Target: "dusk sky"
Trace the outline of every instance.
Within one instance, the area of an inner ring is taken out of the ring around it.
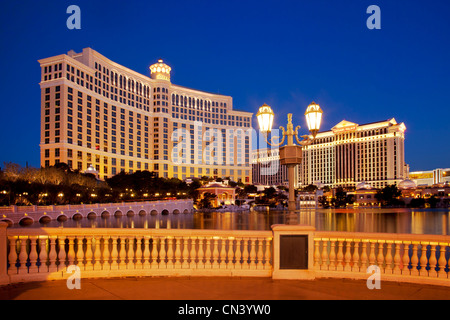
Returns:
[[[322,131],[329,130],[343,119],[361,124],[394,118],[406,125],[405,157],[412,171],[450,167],[449,127],[450,111],[450,1],[320,0],[272,1],[94,1],[1,1],[0,8],[1,69],[0,168],[4,161],[39,167],[40,119],[40,69],[38,59],[66,53],[72,49],[77,52],[88,46],[112,60],[149,77],[149,66],[161,58],[172,67],[172,83],[200,90],[232,96],[235,109],[256,113],[262,103],[270,104],[276,115],[275,126],[286,125],[286,114],[292,112],[294,125],[302,125],[301,135],[307,133],[304,110],[314,99],[324,111]],[[81,10],[81,30],[69,30],[65,24],[69,16],[66,12],[69,5],[78,5]],[[381,8],[381,30],[369,30],[365,23],[370,16],[366,11],[371,4]],[[257,128],[256,117],[252,125]]]

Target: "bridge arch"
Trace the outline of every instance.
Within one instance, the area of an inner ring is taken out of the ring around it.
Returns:
[[[183,214],[188,214],[189,212],[189,210],[185,209],[183,212]]]
[[[94,212],[90,212],[87,214],[87,218],[89,219],[93,219],[92,220],[97,218],[97,214]]]
[[[180,212],[180,210],[176,209],[174,209],[172,213],[175,214],[179,214]]]
[[[147,212],[145,210],[141,209],[138,214],[140,215],[138,216],[146,216],[147,214]]]
[[[77,221],[82,219],[83,217],[81,213],[74,213],[76,214],[72,215],[71,219]]]
[[[166,209],[163,209],[161,213],[163,215],[168,215],[169,213],[170,212]]]
[[[155,209],[151,210],[150,214],[153,215],[157,215],[158,213],[159,212]]]
[[[110,217],[110,213],[108,211],[104,211],[101,213],[101,217],[104,218],[109,218]]]
[[[133,210],[128,210],[127,215],[126,213],[127,217],[133,217],[135,214]]]
[[[34,219],[30,217],[22,217],[19,221],[19,225],[23,226],[27,226],[32,224],[34,223]]]
[[[68,220],[68,218],[65,214],[62,214],[58,215],[58,216],[56,220],[59,222],[64,222]]]
[[[121,217],[123,215],[122,211],[118,210],[116,212],[115,210],[114,216],[117,217]]]
[[[41,216],[38,220],[40,222],[38,223],[44,224],[48,224],[52,219],[52,218],[46,215]]]

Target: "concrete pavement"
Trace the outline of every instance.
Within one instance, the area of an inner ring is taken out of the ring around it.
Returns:
[[[365,281],[359,280],[331,279],[319,279],[311,281],[299,280],[273,280],[269,278],[247,278],[173,277],[149,277],[143,278],[81,279],[81,289],[75,289],[69,290],[65,280],[16,284],[0,287],[0,300],[7,300],[150,300],[450,300],[450,287],[400,283],[381,281],[381,289],[368,290]]]

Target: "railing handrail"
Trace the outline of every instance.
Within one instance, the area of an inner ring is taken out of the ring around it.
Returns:
[[[352,232],[330,231],[316,231],[314,235],[314,239],[321,238],[335,238],[356,239],[385,240],[412,241],[410,242],[417,241],[444,242],[450,242],[450,236],[444,235],[420,234],[389,233],[383,233],[361,232]]]
[[[89,235],[96,236],[101,235],[105,236],[109,235],[116,236],[143,236],[147,235],[154,236],[182,236],[223,237],[261,237],[272,238],[272,231],[246,230],[226,230],[204,229],[161,229],[151,228],[147,229],[143,228],[41,228],[27,229],[7,229],[7,236],[10,237],[37,236],[91,236]]]

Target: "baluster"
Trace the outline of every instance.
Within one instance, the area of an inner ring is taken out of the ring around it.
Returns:
[[[152,260],[151,264],[151,268],[157,268],[159,267],[158,262],[158,249],[157,249],[159,237],[153,237],[152,240],[152,245],[151,256]]]
[[[208,268],[212,268],[211,255],[212,257],[211,246],[211,238],[207,238],[206,240],[206,244],[205,261],[205,267]]]
[[[167,266],[166,261],[166,254],[167,256],[166,249],[166,238],[161,236],[160,241],[159,260],[159,268],[164,268],[164,270]]]
[[[111,260],[111,270],[118,270],[119,267],[118,262],[118,255],[119,257],[118,248],[118,237],[116,236],[112,236],[112,241]]]
[[[111,250],[110,247],[110,239],[112,243],[112,239],[109,237],[104,237],[103,240],[103,244],[102,259],[103,261],[102,270],[111,270],[112,268],[113,260],[112,256],[113,246],[111,243]]]
[[[189,268],[194,269],[196,269],[197,265],[196,261],[197,257],[196,258],[197,253],[196,244],[196,239],[195,237],[191,237],[191,249],[189,255],[190,260],[189,267]]]
[[[354,249],[352,257],[352,264],[351,271],[355,271],[357,272],[361,271],[360,267],[359,266],[360,263],[359,258],[360,260],[359,249],[361,240],[359,239],[355,239],[353,240],[354,244]]]
[[[66,236],[62,239],[58,238],[59,256],[59,270],[61,270],[65,268],[70,264],[69,259],[68,252],[69,254],[69,240],[67,236]],[[67,245],[66,243],[67,240]],[[61,253],[62,251],[62,255]]]
[[[126,268],[126,238],[127,240],[126,236],[122,236],[118,239],[120,239],[120,243],[119,260],[119,270],[127,269]]]
[[[174,258],[173,241],[174,237],[170,236],[168,236],[167,239],[167,267],[168,269],[172,269],[174,266]]]
[[[404,242],[403,247],[403,254],[402,261],[403,265],[401,269],[402,273],[402,274],[409,275],[411,274],[411,270],[409,267],[410,260],[409,253],[409,244],[408,242]]]
[[[419,275],[422,276],[428,277],[427,262],[428,262],[427,255],[427,244],[428,246],[429,242],[422,242],[421,245],[421,256],[419,262],[420,264]]]
[[[48,251],[46,251],[50,248],[49,237],[47,236],[40,236],[39,239],[39,244],[40,248],[39,259],[40,264],[39,268],[39,272],[42,273],[47,273],[48,271]]]
[[[436,269],[437,262],[436,255],[436,246],[439,244],[435,242],[430,242],[430,249],[429,268],[429,276],[432,277],[437,277],[438,275]]]
[[[335,244],[337,240],[335,239],[330,239],[330,246],[331,244],[330,252],[329,256],[330,264],[329,266],[330,270],[336,270],[336,259]]]
[[[135,265],[135,269],[141,269],[143,268],[142,259],[143,252],[142,251],[142,244],[143,238],[137,238],[136,236],[136,247],[135,258],[136,260]]]
[[[370,240],[370,245],[369,262],[369,266],[377,265],[376,264],[376,259],[375,250],[376,240]]]
[[[243,247],[242,264],[242,268],[245,269],[249,269],[248,256],[249,258],[248,245],[248,238],[243,238]]]
[[[366,273],[368,267],[367,263],[368,259],[367,251],[369,240],[367,239],[363,239],[362,242],[361,262],[361,266],[360,271]]]
[[[77,245],[76,258],[76,264],[81,270],[85,269],[83,267],[83,258],[84,254],[83,249],[83,237],[77,237],[76,240]]]
[[[379,240],[377,241],[378,245],[378,253],[376,259],[376,264],[380,269],[380,271],[384,273],[384,246],[385,240]]]
[[[394,241],[392,240],[386,240],[386,247],[385,266],[385,273],[391,274],[393,273],[392,260],[393,262],[392,251]]]
[[[48,272],[51,273],[56,272],[58,269],[57,261],[58,257],[57,246],[58,237],[56,236],[51,236],[49,239],[49,265]],[[61,251],[61,248],[59,248],[59,251]]]
[[[352,260],[351,248],[352,240],[350,239],[346,239],[345,253],[344,258],[344,271],[351,271],[352,269],[352,263],[351,258]]]
[[[221,248],[220,253],[219,258],[220,256],[220,262],[219,267],[221,268],[225,268],[227,267],[226,260],[226,246],[227,240],[226,238],[222,238],[221,240],[220,238]]]
[[[271,267],[271,246],[272,238],[266,238],[266,243],[265,258],[265,269],[270,269]]]
[[[199,237],[198,244],[198,259],[197,268],[202,269],[205,267],[205,264],[203,260],[204,258],[204,248],[203,250],[204,243],[204,239],[203,237]]]
[[[418,257],[418,246],[419,242],[412,242],[413,246],[413,251],[411,259],[411,265],[412,267],[411,271],[411,275],[416,276],[420,275],[419,274],[418,267],[419,258]]]
[[[94,239],[94,255],[93,253],[94,261],[93,270],[102,270],[101,257],[101,236],[96,236]],[[104,246],[106,246],[106,243],[104,243]]]
[[[257,261],[258,261],[257,265],[257,269],[263,269],[264,265],[263,264],[263,256],[264,258],[263,249],[263,238],[258,238],[258,244]]]
[[[182,267],[181,262],[181,238],[179,237],[175,237],[176,244],[175,257],[175,268],[180,268]]]
[[[135,266],[134,261],[135,257],[134,252],[135,254],[134,246],[135,248],[135,241],[134,243],[135,237],[128,237],[127,240],[128,244],[127,255],[127,269],[134,269]]]
[[[321,270],[328,270],[329,268],[329,262],[328,243],[329,239],[327,238],[322,238],[322,259]]]
[[[182,264],[182,268],[189,268],[188,257],[189,259],[188,244],[188,237],[183,237],[183,248],[182,257],[183,261]]]
[[[234,256],[235,260],[235,269],[240,269],[242,268],[242,264],[241,260],[242,256],[241,245],[241,240],[239,237],[237,240],[236,238],[235,252]],[[266,258],[267,260],[267,257]]]
[[[19,269],[19,273],[28,273],[28,269],[27,265],[28,261],[27,244],[28,237],[26,236],[19,236],[20,247],[19,258],[19,262],[20,264]]]
[[[36,236],[31,236],[29,239],[30,244],[29,259],[29,273],[37,273],[38,271],[38,267],[37,263],[38,261],[37,242],[38,237]]]
[[[219,258],[218,243],[219,237],[213,237],[214,243],[213,256],[212,254],[213,262],[212,266],[213,268],[217,268],[219,267],[218,258]]]
[[[149,269],[151,265],[150,264],[150,247],[149,249],[150,236],[144,236],[142,240],[144,242],[143,261],[143,268],[145,269]]]
[[[344,239],[338,239],[338,246],[337,261],[336,270],[339,271],[343,271],[344,269],[343,261],[344,257],[343,250],[343,245]]]
[[[86,239],[86,245],[85,258],[86,262],[85,266],[85,270],[89,271],[93,270],[93,265],[92,261],[93,257],[93,238],[92,236],[88,236],[84,238]],[[95,251],[95,246],[94,249]]]
[[[10,250],[8,258],[9,264],[9,268],[8,273],[10,274],[14,274],[18,272],[17,263],[18,258],[17,247],[17,238],[15,237],[11,237],[9,238],[10,244],[9,242],[10,248]]]
[[[400,250],[400,246],[402,242],[402,241],[397,240],[395,241],[394,242],[395,253],[394,256],[394,267],[393,274],[397,274],[397,275],[401,274],[401,270],[400,266],[401,262]]]
[[[321,239],[319,238],[315,238],[314,241],[314,248],[315,246],[314,255],[314,266],[315,270],[320,270],[320,249]]]
[[[67,259],[68,261],[66,266],[75,265],[76,265],[76,255],[74,247],[74,243],[75,237],[71,236],[69,237],[68,238],[68,248]]]
[[[234,269],[234,237],[228,237],[228,243],[227,262],[227,268],[230,269]]]
[[[447,243],[439,243],[440,251],[440,256],[438,262],[438,266],[439,270],[438,270],[437,274],[439,278],[447,278],[448,276],[448,275],[445,270],[445,269],[447,262],[445,256]]]

